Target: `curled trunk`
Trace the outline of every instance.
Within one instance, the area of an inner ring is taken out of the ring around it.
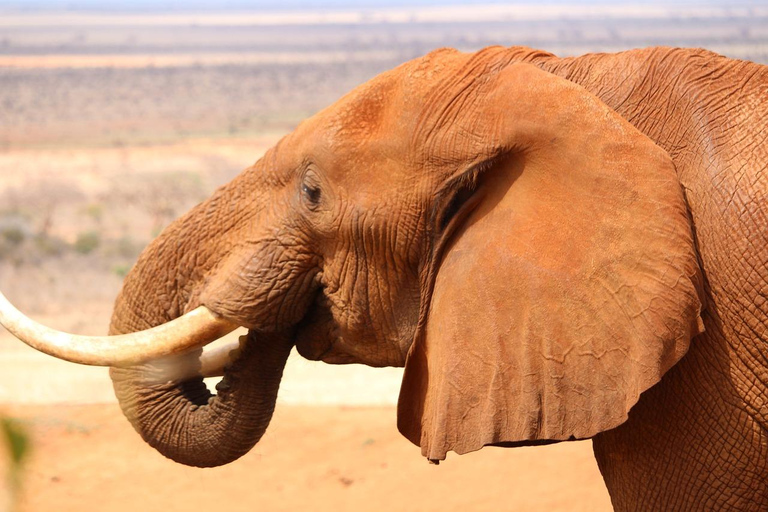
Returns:
[[[244,455],[259,441],[270,421],[284,367],[292,346],[290,339],[283,335],[256,334],[251,331],[241,342],[240,354],[227,368],[214,396],[206,387],[201,376],[181,381],[162,382],[168,365],[199,365],[200,351],[161,362],[126,368],[112,368],[111,373],[116,394],[125,415],[145,441],[172,460],[191,466],[210,467],[226,464]]]

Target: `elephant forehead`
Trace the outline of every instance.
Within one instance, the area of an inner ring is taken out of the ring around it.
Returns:
[[[335,149],[364,146],[372,139],[379,137],[383,133],[395,133],[401,125],[399,121],[402,101],[402,91],[397,81],[390,71],[363,84],[349,93],[333,105],[318,115],[326,145]]]
[[[471,60],[471,54],[464,54],[454,50],[442,49],[406,63],[392,70],[382,73],[354,89],[338,101],[315,116],[314,128],[323,138],[327,147],[337,150],[366,146],[377,139],[379,147],[384,142],[400,153],[409,147],[408,143],[424,124],[432,124],[432,113],[439,114],[441,101],[449,102],[454,98],[453,93],[457,73]],[[487,65],[487,58],[482,58],[480,68]],[[465,84],[459,84],[458,89],[466,92]],[[469,74],[471,82],[472,73],[465,69],[462,76]]]

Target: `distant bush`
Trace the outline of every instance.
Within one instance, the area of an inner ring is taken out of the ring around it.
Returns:
[[[99,203],[91,203],[84,207],[82,210],[83,213],[97,223],[101,223],[104,215],[104,206]]]
[[[131,268],[131,265],[125,264],[119,264],[112,267],[112,273],[121,278],[123,278],[127,275]]]
[[[4,211],[0,213],[0,234],[7,240],[16,239],[20,243],[31,231],[31,222],[28,216],[16,211]]]
[[[129,236],[123,236],[115,242],[114,249],[115,255],[132,260],[137,258],[143,249],[145,244],[140,242],[138,242]]]
[[[14,247],[19,245],[25,240],[26,236],[24,230],[18,227],[12,227],[4,227],[0,229],[0,237],[2,237],[3,241],[9,245]]]
[[[44,257],[57,257],[62,255],[68,248],[66,242],[58,238],[42,234],[40,234],[34,237],[34,249],[37,254]]]
[[[14,212],[5,212],[0,215],[0,259],[4,259],[12,257],[18,259],[20,251],[20,247],[30,235],[31,231],[28,219]]]
[[[101,233],[94,231],[88,231],[78,235],[73,247],[75,251],[81,254],[90,254],[100,246],[101,242]]]

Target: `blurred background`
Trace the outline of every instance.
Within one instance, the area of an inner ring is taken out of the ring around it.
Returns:
[[[200,0],[0,0],[0,288],[18,307],[46,325],[82,334],[104,334],[121,281],[145,245],[174,219],[253,162],[296,124],[376,74],[445,45],[470,52],[488,45],[525,45],[564,56],[658,45],[703,47],[731,57],[768,63],[768,4],[755,0],[710,1],[508,2],[445,0],[385,1],[235,0],[213,3]],[[2,331],[0,335],[0,410],[20,419],[33,441],[22,492],[20,510],[82,510],[101,494],[100,510],[177,510],[220,505],[226,495],[231,509],[294,510],[302,505],[337,510],[399,508],[403,510],[597,510],[610,508],[588,443],[571,443],[538,449],[490,450],[448,461],[439,471],[426,465],[415,448],[397,434],[394,421],[401,370],[329,366],[292,356],[281,389],[278,411],[263,443],[240,462],[208,473],[175,466],[144,445],[121,416],[105,369],[72,366],[35,353]],[[155,489],[166,477],[172,484]]]

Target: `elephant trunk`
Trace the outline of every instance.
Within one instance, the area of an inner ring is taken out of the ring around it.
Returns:
[[[269,154],[165,229],[145,250],[125,280],[123,288],[115,304],[110,334],[125,334],[154,327],[180,317],[194,308],[205,306],[227,322],[252,328],[240,347],[240,354],[227,368],[214,396],[203,381],[199,350],[190,353],[111,370],[114,389],[124,413],[144,440],[168,458],[187,465],[209,467],[226,464],[242,456],[258,442],[270,422],[283,370],[293,343],[292,322],[279,323],[269,312],[273,304],[282,301],[269,289],[273,282],[263,276],[275,263],[274,254],[259,243],[281,221],[263,207],[273,202],[273,191],[281,189],[264,169],[264,161],[270,161]],[[266,252],[253,252],[256,245]]]
[[[212,395],[200,377],[160,383],[168,361],[151,363],[128,368],[112,368],[111,374],[116,394],[124,413],[144,440],[167,457],[182,464],[200,467],[214,467],[232,462],[246,453],[258,442],[270,422],[283,370],[292,346],[291,338],[284,335],[255,333],[251,330],[246,339],[242,340],[239,356],[227,368],[223,379],[217,386],[218,395]],[[171,364],[199,364],[200,350],[190,354],[172,357]]]

